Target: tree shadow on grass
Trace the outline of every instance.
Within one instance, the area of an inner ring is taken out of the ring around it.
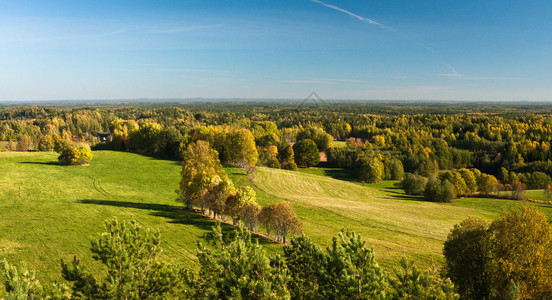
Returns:
[[[345,169],[325,169],[323,170],[324,176],[330,177],[334,179],[353,182],[360,182],[360,180],[353,176],[353,175],[349,170]]]
[[[38,161],[21,161],[16,163],[27,164],[45,165],[63,166],[62,165],[59,161],[50,161],[46,162]]]
[[[181,207],[164,204],[141,203],[137,202],[108,200],[90,199],[77,200],[78,203],[87,204],[109,206],[131,208],[151,211],[149,214],[153,216],[169,219],[168,223],[187,225],[191,225],[203,230],[210,232],[213,225],[215,225],[215,221],[201,214],[186,210]],[[221,225],[223,232],[226,236],[232,236],[235,228],[227,224],[223,223]],[[272,244],[275,243],[261,236],[253,234],[253,238],[258,238],[260,244]],[[202,237],[206,238],[207,236]]]
[[[422,196],[409,195],[402,193],[390,189],[386,189],[383,191],[386,191],[393,199],[402,200],[414,201],[427,202]]]

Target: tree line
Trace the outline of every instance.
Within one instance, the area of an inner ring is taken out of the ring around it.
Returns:
[[[128,107],[63,108],[51,107],[6,107],[0,109],[0,140],[7,140],[6,149],[52,151],[56,140],[77,141],[86,140],[95,150],[108,149],[134,152],[178,160],[182,159],[182,152],[189,144],[206,140],[218,153],[220,161],[246,168],[261,166],[294,170],[298,167],[310,167],[320,163],[320,150],[326,153],[327,165],[349,169],[360,181],[377,182],[381,180],[403,180],[405,172],[427,177],[435,188],[440,184],[448,187],[441,190],[442,194],[462,196],[467,194],[460,179],[448,176],[463,169],[476,170],[497,179],[496,189],[510,192],[513,198],[522,198],[523,189],[544,189],[552,184],[552,155],[550,150],[552,123],[548,108],[536,105],[521,107],[517,104],[488,107],[482,106],[469,113],[454,105],[438,105],[429,107],[421,104],[395,104],[385,108],[378,104],[348,103],[333,103],[331,112],[323,109],[295,108],[289,103],[260,104],[252,106],[236,103],[219,104],[175,104],[171,106],[149,107],[145,104]],[[95,134],[104,130],[109,139],[101,144]],[[454,186],[454,193],[450,192],[446,181]],[[400,109],[410,114],[400,114],[392,109]],[[337,146],[333,140],[342,141]]]
[[[182,148],[199,139],[211,139],[222,131],[248,130],[253,137],[259,165],[294,169],[294,165],[309,166],[317,162],[297,153],[290,159],[290,146],[302,140],[312,140],[320,152],[333,147],[332,140],[348,141],[346,150],[333,150],[330,163],[337,166],[357,165],[358,155],[354,152],[363,152],[369,162],[364,169],[381,169],[378,160],[385,164],[385,157],[391,157],[401,162],[405,172],[427,176],[441,170],[476,168],[499,179],[504,185],[511,184],[510,173],[514,173],[519,181],[529,188],[543,188],[552,182],[552,155],[550,151],[552,120],[549,107],[539,105],[500,104],[493,106],[474,106],[468,104],[469,110],[453,104],[439,104],[393,103],[389,104],[352,102],[332,103],[331,109],[299,108],[292,103],[180,103],[154,105],[141,103],[132,106],[110,107],[101,106],[80,108],[18,106],[0,108],[0,141],[7,141],[6,147],[13,150],[44,149],[40,144],[48,144],[48,138],[53,136],[97,143],[97,132],[110,132],[114,141],[98,146],[177,159]],[[225,142],[208,141],[218,151],[222,162],[232,158],[232,151]],[[351,168],[363,180],[378,180],[378,171],[368,176],[361,174],[362,170]]]
[[[241,220],[251,231],[256,232],[259,225],[263,225],[269,237],[273,231],[279,241],[286,243],[286,237],[301,232],[301,223],[290,203],[286,202],[280,202],[268,204],[262,207],[256,202],[256,194],[253,188],[249,186],[235,187],[233,183],[228,177],[220,162],[218,153],[207,141],[200,140],[190,144],[182,153],[183,158],[180,185],[180,189],[176,191],[177,195],[177,200],[184,203],[189,210],[194,206],[199,207],[200,213],[225,221],[230,217],[235,225]]]

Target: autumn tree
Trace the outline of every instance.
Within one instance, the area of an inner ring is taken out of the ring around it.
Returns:
[[[546,198],[549,203],[552,199],[552,186],[548,185],[547,185],[545,189],[543,191]]]
[[[369,158],[365,157],[361,157],[357,162],[358,166],[356,171],[360,179],[364,181],[372,183],[376,183],[382,180],[384,173],[384,165],[379,158],[375,157]]]
[[[289,202],[277,202],[275,203],[269,204],[262,208],[265,213],[263,215],[264,222],[269,223],[269,228],[274,230],[279,240],[286,244],[286,235],[300,233],[302,225],[299,219],[298,219],[295,211]]]
[[[204,196],[200,198],[202,205],[204,202],[206,206],[210,211],[214,219],[221,217],[225,218],[224,213],[228,211],[227,205],[229,201],[227,199],[233,198],[236,194],[236,190],[234,186],[232,181],[224,174],[222,177],[218,176],[213,177],[213,179]]]
[[[299,167],[309,167],[317,165],[320,161],[320,156],[319,151],[316,145],[312,140],[308,139],[304,139],[299,141],[293,145],[293,151],[295,155],[295,161]]]
[[[513,199],[519,200],[523,199],[523,194],[527,188],[526,185],[520,182],[512,182],[511,187],[511,194]]]
[[[226,201],[225,213],[234,219],[234,226],[240,218],[242,209],[246,203],[252,202],[256,203],[256,192],[252,187],[248,186],[242,186],[236,190],[233,194],[228,197]]]
[[[243,221],[245,226],[251,231],[256,232],[259,224],[259,219],[261,212],[261,208],[256,201],[250,201],[245,203],[244,204],[239,213],[239,218]]]
[[[221,180],[226,175],[222,167],[218,158],[218,154],[216,150],[210,148],[209,143],[204,141],[199,141],[190,144],[182,154],[183,158],[181,175],[180,188],[177,192],[178,196],[177,200],[183,202],[190,208],[195,202],[199,201],[205,204],[202,209],[206,209],[205,196],[214,183]]]
[[[92,152],[88,146],[79,146],[71,144],[64,144],[61,148],[59,152],[58,160],[59,160],[61,164],[68,165],[83,165],[88,164],[92,160],[93,156]]]
[[[52,151],[54,148],[54,138],[51,136],[53,135],[43,135],[39,140],[37,148],[41,151]]]
[[[490,229],[493,239],[493,248],[494,268],[492,273],[493,289],[500,294],[511,288],[512,281],[520,286],[520,298],[525,299],[544,299],[552,297],[552,250],[552,226],[543,213],[532,207],[525,206],[518,210],[514,210],[508,213],[503,213],[500,218],[492,222]]]
[[[488,195],[495,190],[498,185],[498,180],[492,175],[482,173],[479,177],[477,181],[478,190],[483,193],[483,194]]]
[[[249,130],[241,128],[236,128],[228,131],[225,141],[225,148],[227,157],[226,158],[228,162],[236,164],[239,166],[253,166],[257,164],[258,158],[258,154],[255,143],[255,139]]]
[[[258,220],[265,228],[268,236],[269,238],[271,234],[273,229],[272,218],[275,213],[275,207],[272,203],[267,205],[263,206],[260,213],[259,212],[259,216]]]
[[[552,245],[552,226],[548,221],[545,215],[532,207],[526,206],[520,209],[504,213],[489,225],[480,219],[469,219],[454,227],[447,239],[444,250],[447,273],[456,285],[463,296],[470,298],[482,299],[491,297],[529,299],[548,299],[552,294],[552,252],[548,250]]]

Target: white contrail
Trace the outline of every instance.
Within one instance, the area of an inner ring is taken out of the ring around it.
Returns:
[[[452,77],[462,77],[462,75],[458,73],[457,73],[456,69],[449,65],[443,62],[442,63],[443,65],[448,68],[451,72],[452,73],[444,74],[439,74],[439,76]]]
[[[392,28],[384,25],[371,19],[363,17],[344,9],[337,6],[325,3],[319,0],[309,0],[318,4],[337,11],[344,13],[357,19],[361,21],[372,25],[376,25],[384,29],[391,31],[405,39],[410,41],[430,52],[434,54],[437,54],[435,50],[420,42],[416,41]],[[461,77],[462,75],[458,73],[455,69],[446,63],[441,63],[451,71],[451,73],[445,74],[439,74],[440,76],[457,77]]]
[[[336,6],[328,4],[318,0],[311,0],[311,1],[329,8],[342,12],[351,16],[363,22],[365,22],[369,24],[376,25],[382,28],[395,32],[395,30],[371,19],[363,17],[346,10]]]

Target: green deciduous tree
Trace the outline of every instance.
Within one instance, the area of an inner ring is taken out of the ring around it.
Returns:
[[[451,201],[457,197],[455,186],[447,180],[431,179],[427,183],[424,192],[424,197],[427,201],[436,202],[453,202]]]
[[[474,218],[469,218],[454,226],[449,234],[445,243],[443,252],[446,259],[446,264],[445,268],[447,276],[449,276],[455,284],[460,294],[467,299],[488,299],[490,294],[490,265],[492,257],[491,238],[490,232],[488,231],[489,223],[483,220]]]
[[[458,171],[465,183],[467,188],[467,194],[472,194],[476,192],[477,190],[477,180],[476,176],[473,171],[463,168]]]
[[[404,189],[406,194],[411,195],[422,195],[426,186],[428,180],[427,178],[420,175],[413,174],[409,173],[406,173],[406,174],[403,181],[402,179],[401,185],[403,189]]]
[[[298,133],[296,138],[298,142],[302,140],[308,139],[314,141],[318,149],[322,151],[330,147],[333,141],[333,137],[325,132],[322,128],[316,127],[309,127],[302,130]]]
[[[454,185],[457,195],[466,195],[470,193],[470,191],[465,182],[463,178],[459,172],[447,171],[443,172],[439,174],[439,179],[442,181],[446,180]]]
[[[283,142],[285,143],[280,143],[278,146],[278,158],[280,162],[282,168],[291,170],[295,170],[297,169],[297,165],[295,161],[295,156],[294,151],[292,146],[287,143]]]
[[[320,161],[320,156],[319,151],[316,145],[312,140],[308,139],[304,139],[299,141],[293,145],[293,151],[295,155],[295,161],[298,166],[303,167],[309,167],[317,165]]]
[[[384,166],[385,174],[384,179],[399,180],[403,179],[404,175],[404,170],[402,162],[399,159],[395,158],[389,158],[384,160]]]

